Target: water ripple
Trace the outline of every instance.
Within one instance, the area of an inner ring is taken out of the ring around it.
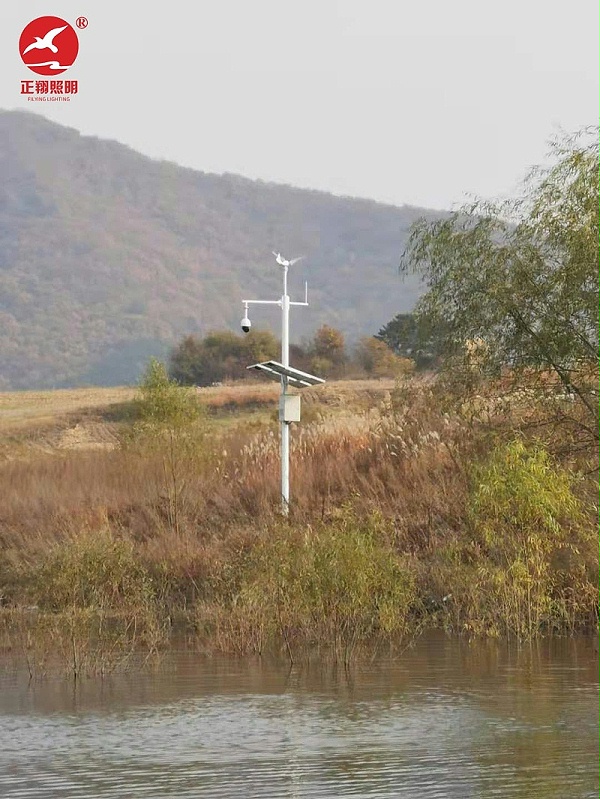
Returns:
[[[464,658],[452,659],[444,649],[443,669],[428,648],[425,660],[411,654],[401,665],[373,665],[357,671],[353,682],[301,674],[295,682],[282,678],[285,668],[262,669],[228,662],[184,662],[167,678],[151,674],[83,687],[82,697],[69,696],[64,684],[49,682],[32,690],[11,678],[0,682],[0,797],[11,799],[186,799],[210,797],[217,799],[340,799],[361,797],[377,799],[479,799],[484,796],[511,799],[585,799],[597,795],[597,689],[588,672],[570,666],[542,668],[537,675],[498,665],[491,682],[488,667],[464,680]]]

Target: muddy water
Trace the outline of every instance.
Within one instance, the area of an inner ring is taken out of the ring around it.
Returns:
[[[290,670],[285,663],[203,657],[189,651],[174,651],[155,670],[73,683],[63,679],[49,679],[29,686],[28,675],[6,662],[0,669],[0,797],[48,799],[125,799],[129,797],[276,797],[316,799],[421,797],[559,799],[598,796],[598,669],[596,647],[592,641],[553,641],[520,650],[493,643],[466,644],[433,634],[396,658],[359,663],[349,672],[316,662]]]

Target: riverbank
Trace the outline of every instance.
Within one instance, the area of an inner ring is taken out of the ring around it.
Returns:
[[[54,433],[11,430],[3,439],[5,458],[0,465],[0,533],[3,555],[0,565],[1,647],[21,652],[36,667],[57,651],[71,670],[110,670],[135,650],[159,651],[176,631],[186,630],[208,649],[246,654],[277,651],[294,660],[309,648],[329,649],[339,660],[351,660],[360,649],[409,640],[424,629],[434,627],[469,636],[511,636],[519,641],[549,634],[569,634],[597,630],[596,476],[590,469],[592,455],[560,450],[565,441],[553,427],[532,428],[532,418],[542,411],[528,399],[510,406],[489,395],[456,407],[443,402],[430,381],[409,380],[398,386],[364,382],[330,386],[305,394],[306,422],[292,430],[293,509],[288,521],[278,515],[279,453],[271,387],[226,387],[226,397],[215,390],[196,414],[200,393],[188,393],[159,419],[146,416],[130,399],[70,413],[54,420]],[[93,425],[106,446],[51,446]],[[43,451],[34,444],[42,436],[46,443]]]

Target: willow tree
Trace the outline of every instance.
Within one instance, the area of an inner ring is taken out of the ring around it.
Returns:
[[[416,317],[429,328],[444,330],[444,340],[439,342],[447,357],[463,353],[466,341],[484,341],[488,367],[509,367],[512,375],[534,370],[554,373],[563,391],[580,404],[589,431],[597,430],[597,403],[592,378],[598,366],[598,225],[599,155],[597,129],[585,129],[570,137],[565,137],[552,143],[550,167],[535,169],[523,184],[521,197],[504,203],[477,202],[433,223],[422,220],[413,227],[401,264],[402,271],[415,271],[423,275],[427,289],[416,309]]]

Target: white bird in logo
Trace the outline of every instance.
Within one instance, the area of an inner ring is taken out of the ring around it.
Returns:
[[[304,256],[297,257],[293,259],[289,260],[285,259],[280,253],[272,251],[272,253],[275,257],[277,263],[283,266],[291,266],[304,258]]]
[[[43,38],[38,37],[34,37],[36,41],[31,44],[23,51],[23,55],[34,49],[50,49],[55,55],[58,51],[58,47],[53,44],[53,39],[61,32],[66,29],[67,25],[50,30]]]

